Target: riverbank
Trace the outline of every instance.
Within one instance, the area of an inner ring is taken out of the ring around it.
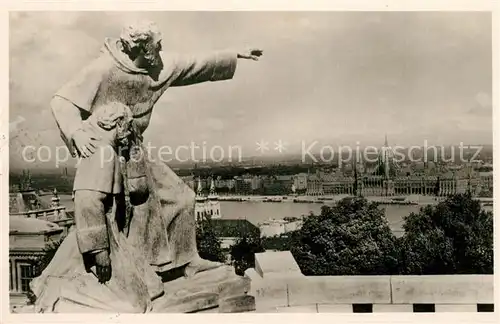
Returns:
[[[344,198],[349,197],[348,195],[325,195],[321,196],[289,195],[278,196],[238,195],[232,195],[230,196],[219,196],[219,201],[242,202],[253,202],[276,203],[298,203],[313,204],[317,203],[321,204],[334,203]],[[366,199],[370,201],[386,205],[415,205],[436,204],[442,199],[441,197],[425,196],[367,196]]]

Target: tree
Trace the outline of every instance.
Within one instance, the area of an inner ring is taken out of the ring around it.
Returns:
[[[255,267],[255,253],[265,252],[260,237],[247,235],[249,236],[244,236],[238,239],[235,244],[231,246],[230,251],[231,259],[237,275],[243,275],[246,269]]]
[[[412,213],[405,218],[405,222],[403,226],[405,233],[399,240],[401,255],[401,268],[402,274],[493,274],[493,216],[491,212],[483,210],[479,201],[472,198],[470,193],[451,196],[434,206],[427,206],[421,209],[419,213]]]
[[[198,251],[201,258],[212,261],[219,262],[225,262],[226,258],[224,253],[221,247],[221,241],[217,236],[212,226],[210,217],[197,221],[196,234],[196,238]]]
[[[291,251],[301,270],[306,275],[364,275],[391,274],[396,273],[398,265],[396,239],[391,231],[383,210],[379,209],[375,203],[368,202],[365,198],[357,197],[347,197],[331,207],[323,206],[320,215],[305,218],[302,228],[292,233]]]
[[[294,235],[293,232],[289,232],[285,233],[281,233],[283,234],[267,237],[265,237],[261,239],[263,248],[266,250],[288,251],[291,249],[292,245],[292,239]]]

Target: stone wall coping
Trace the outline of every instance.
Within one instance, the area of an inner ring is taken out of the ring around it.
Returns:
[[[494,275],[433,275],[411,276],[303,276],[260,277],[255,271],[247,271],[247,276],[251,278],[251,290],[256,298],[257,311],[261,307],[268,307],[298,306],[316,304],[326,305],[345,304],[370,304],[393,305],[430,304],[457,305],[488,304],[494,304],[493,287]]]
[[[465,274],[453,275],[395,275],[351,276],[304,276],[290,251],[269,251],[255,254],[255,269],[248,269],[245,274],[251,281],[251,291],[256,297],[256,307],[285,307],[319,304],[368,304],[391,305],[431,304],[457,305],[493,304],[493,298],[494,275]]]

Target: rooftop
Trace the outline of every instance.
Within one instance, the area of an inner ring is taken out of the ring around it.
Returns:
[[[211,221],[213,228],[216,233],[218,237],[237,237],[249,235],[253,235],[260,236],[260,232],[259,228],[246,219],[212,219]]]
[[[44,220],[39,219],[22,217],[16,216],[9,216],[9,234],[38,234],[62,230],[58,225]]]

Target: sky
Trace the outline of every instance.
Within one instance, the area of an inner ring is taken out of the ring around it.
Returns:
[[[240,51],[254,47],[264,49],[264,56],[257,62],[239,60],[234,80],[169,89],[155,106],[152,121],[144,137],[156,146],[168,145],[172,147],[194,143],[227,147],[236,145],[244,148],[243,155],[257,155],[256,142],[263,141],[271,143],[281,140],[287,144],[289,152],[296,152],[303,145],[318,141],[335,145],[354,144],[382,146],[386,133],[392,145],[422,145],[425,139],[436,146],[463,143],[492,144],[492,83],[491,18],[489,13],[473,12],[450,13],[428,12],[146,12],[18,12],[10,15],[10,138],[11,162],[18,159],[20,145],[44,145],[54,147],[63,145],[49,106],[51,96],[76,73],[97,56],[105,37],[117,37],[123,25],[143,19],[156,21],[163,33],[163,47],[171,51],[186,53],[225,49]]]

